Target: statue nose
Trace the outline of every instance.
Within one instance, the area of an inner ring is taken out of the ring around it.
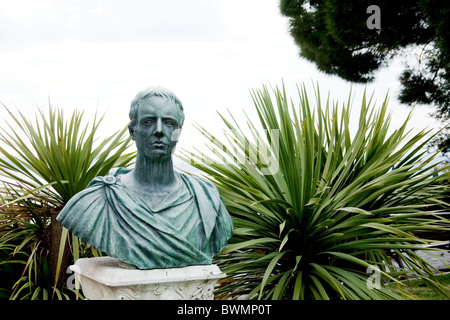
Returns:
[[[162,128],[162,123],[161,119],[157,119],[155,130],[154,134],[158,137],[162,137],[164,134]]]

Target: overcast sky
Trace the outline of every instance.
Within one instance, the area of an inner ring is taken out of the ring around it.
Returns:
[[[311,82],[318,82],[323,96],[329,92],[332,98],[343,102],[347,99],[351,84],[341,79],[320,73],[313,64],[299,57],[299,51],[288,31],[288,20],[280,15],[277,0],[28,0],[0,0],[0,101],[8,106],[16,106],[31,116],[35,114],[38,107],[46,108],[49,99],[53,104],[70,111],[76,108],[84,111],[89,118],[97,111],[106,113],[103,129],[106,134],[121,128],[128,123],[129,104],[138,91],[152,85],[157,85],[169,88],[182,100],[185,110],[186,120],[180,142],[181,146],[188,149],[203,143],[192,124],[195,120],[216,134],[224,127],[216,111],[224,113],[229,109],[238,118],[244,108],[251,116],[254,111],[249,91],[264,84],[279,85],[283,78],[289,95],[296,99],[296,84],[306,83],[310,96],[314,94]],[[402,67],[400,60],[396,60],[386,68],[377,73],[375,82],[367,85],[367,89],[381,103],[389,88],[394,129],[403,123],[411,108],[400,105],[396,97],[399,89],[398,77]],[[413,131],[438,125],[427,115],[431,109],[419,106],[415,111],[411,125]],[[354,108],[356,114],[364,86],[352,85],[356,94]]]

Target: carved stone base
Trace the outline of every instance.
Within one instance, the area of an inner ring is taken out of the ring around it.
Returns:
[[[93,300],[206,300],[210,300],[214,299],[214,288],[217,281],[225,276],[216,265],[204,265],[190,266],[181,268],[161,269],[144,270],[132,269],[126,269],[119,266],[119,260],[109,257],[101,257],[97,258],[90,258],[80,259],[69,268],[75,272],[79,279],[84,296],[88,299]]]

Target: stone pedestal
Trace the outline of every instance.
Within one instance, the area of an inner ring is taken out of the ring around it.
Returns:
[[[119,266],[119,260],[109,257],[101,257],[97,258],[90,258],[80,259],[69,268],[75,272],[80,282],[82,291],[86,298],[92,300],[212,300],[214,297],[213,292],[218,279],[225,277],[225,276],[216,265],[201,265],[167,269],[155,269],[149,270],[127,269]]]

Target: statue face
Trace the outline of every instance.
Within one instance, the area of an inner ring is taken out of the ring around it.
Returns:
[[[181,119],[181,111],[179,106],[171,100],[156,96],[152,96],[142,102],[138,109],[137,122],[133,130],[130,130],[130,134],[135,141],[138,153],[150,160],[161,160],[166,159],[171,156],[175,148],[178,138],[179,131],[181,127],[180,123]]]

